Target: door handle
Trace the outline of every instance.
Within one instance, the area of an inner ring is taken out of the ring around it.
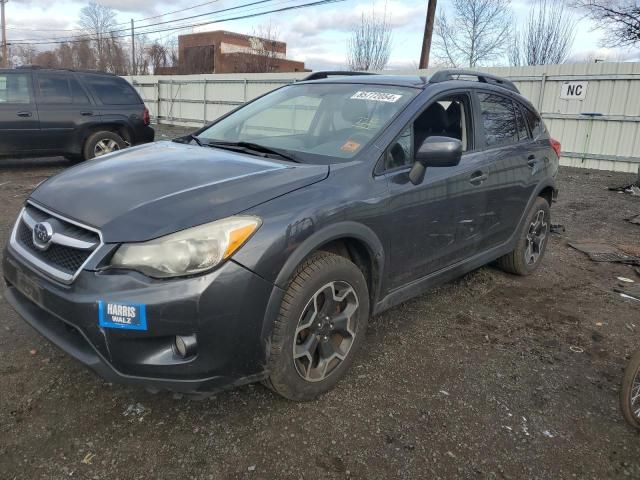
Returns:
[[[22,112],[18,112],[17,115],[19,117],[23,117],[25,118],[32,117],[32,112],[28,111],[20,111]]]
[[[469,181],[471,184],[478,185],[487,180],[488,178],[488,174],[481,172],[474,172],[476,173],[472,174]]]
[[[532,168],[537,164],[539,160],[534,156],[536,155],[530,155],[527,159],[527,165]]]
[[[83,116],[93,116],[93,112],[91,111],[84,111],[79,113]]]

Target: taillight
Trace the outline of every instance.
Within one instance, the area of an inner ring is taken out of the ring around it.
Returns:
[[[147,107],[145,107],[144,110],[143,117],[143,121],[146,126],[150,125],[150,113]]]
[[[551,137],[550,142],[551,146],[559,158],[560,158],[561,154],[561,143],[558,141],[552,138]]]

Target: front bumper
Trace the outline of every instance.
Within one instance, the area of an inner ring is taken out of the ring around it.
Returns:
[[[264,377],[266,353],[263,326],[269,298],[277,287],[230,260],[214,272],[196,277],[158,282],[133,272],[117,273],[82,271],[72,285],[63,285],[49,280],[32,269],[8,248],[2,261],[6,285],[5,298],[32,327],[74,358],[81,362],[109,381],[143,386],[148,388],[192,393],[216,390],[258,380]],[[146,304],[147,331],[138,331],[103,328],[98,325],[98,300],[117,303]],[[175,335],[195,335],[198,343],[196,354],[184,360],[175,354],[173,347]]]

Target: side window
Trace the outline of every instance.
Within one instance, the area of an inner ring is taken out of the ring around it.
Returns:
[[[82,88],[79,82],[74,78],[70,78],[69,81],[73,104],[89,104],[90,102],[88,96]]]
[[[9,73],[4,73],[0,75],[0,104],[27,104],[31,103],[31,91],[30,87],[31,83],[31,74]]]
[[[513,103],[510,99],[499,95],[480,93],[478,96],[480,102],[481,116],[485,132],[487,146],[492,147],[507,145],[518,142],[518,134],[516,128],[516,121]]]
[[[69,87],[68,76],[64,74],[46,73],[39,73],[37,77],[37,83],[41,98],[41,102],[47,104],[68,104],[72,102],[71,92]]]
[[[529,127],[532,133],[533,138],[536,138],[545,131],[544,125],[539,115],[528,108],[525,108],[525,113]]]
[[[134,89],[126,80],[113,76],[88,74],[83,77],[94,93],[104,105],[124,105],[141,104],[141,100]]]
[[[443,136],[455,138],[461,141],[465,152],[470,150],[470,135],[469,122],[471,118],[468,96],[464,95],[454,95],[437,100],[418,116],[414,121],[390,146],[386,154],[384,168],[388,170],[412,165],[414,161],[414,153],[429,136]]]
[[[516,103],[514,103],[515,112],[516,116],[516,122],[518,134],[518,138],[521,142],[529,139],[529,135],[527,127],[522,112],[522,108]]]

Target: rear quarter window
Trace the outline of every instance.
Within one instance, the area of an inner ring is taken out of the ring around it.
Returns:
[[[524,109],[527,122],[532,133],[532,137],[535,139],[546,131],[546,129],[542,120],[538,114],[530,109],[526,107]]]
[[[141,104],[142,102],[137,93],[127,81],[118,77],[91,75],[87,75],[83,79],[95,95],[104,105],[124,105]]]

